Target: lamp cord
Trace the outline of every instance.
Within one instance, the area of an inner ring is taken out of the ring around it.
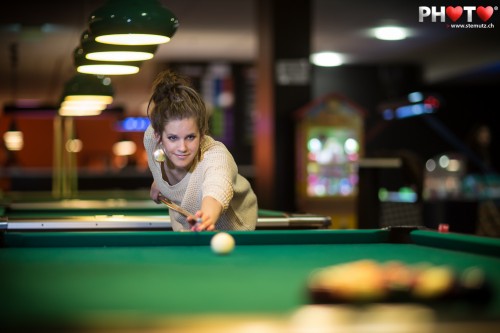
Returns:
[[[14,42],[9,45],[10,56],[11,68],[11,90],[13,102],[17,101],[18,89],[18,46],[17,42]]]

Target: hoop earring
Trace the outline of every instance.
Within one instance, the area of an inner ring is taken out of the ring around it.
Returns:
[[[158,162],[164,162],[166,159],[166,155],[163,149],[163,147],[158,147],[153,153],[154,159]]]

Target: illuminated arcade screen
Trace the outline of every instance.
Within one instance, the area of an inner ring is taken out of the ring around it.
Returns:
[[[357,133],[354,129],[328,126],[322,127],[315,127],[309,129],[307,133],[307,195],[311,197],[346,196],[354,195],[356,191],[358,180],[358,165],[360,144]]]

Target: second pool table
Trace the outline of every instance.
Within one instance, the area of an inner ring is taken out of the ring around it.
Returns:
[[[127,199],[123,198],[107,199],[84,199],[44,200],[17,200],[0,204],[0,229],[19,230],[122,230],[136,230],[140,229],[159,230],[171,230],[169,211],[167,207],[161,204],[157,204],[148,199]],[[259,209],[256,229],[261,230],[288,229],[324,229],[331,227],[331,217],[322,215],[302,213],[291,213],[275,210]]]

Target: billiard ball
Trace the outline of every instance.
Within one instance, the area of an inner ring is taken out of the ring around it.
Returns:
[[[403,302],[411,299],[411,291],[413,287],[415,279],[415,271],[413,267],[402,262],[398,261],[390,261],[384,264],[384,271],[385,287],[387,291],[387,296],[388,300],[396,302],[398,301]]]
[[[363,303],[381,300],[385,295],[384,283],[382,267],[372,260],[359,260],[357,261],[329,266],[314,271],[311,276],[309,282],[310,297],[314,303]]]
[[[235,246],[235,241],[233,237],[228,233],[224,232],[217,232],[211,239],[211,243],[210,241],[212,251],[218,254],[224,254],[222,255],[228,254],[232,252]]]
[[[444,266],[433,266],[422,270],[417,277],[412,291],[414,296],[421,299],[435,299],[442,298],[447,295],[451,291],[455,281],[455,276],[453,271],[451,268]]]
[[[491,287],[486,278],[485,272],[481,268],[477,267],[469,267],[461,273],[460,277],[459,286],[459,290],[461,294],[466,301],[478,303],[486,303],[490,301],[493,295]]]
[[[447,224],[442,223],[438,225],[438,231],[442,233],[448,233],[449,231],[449,225]]]

